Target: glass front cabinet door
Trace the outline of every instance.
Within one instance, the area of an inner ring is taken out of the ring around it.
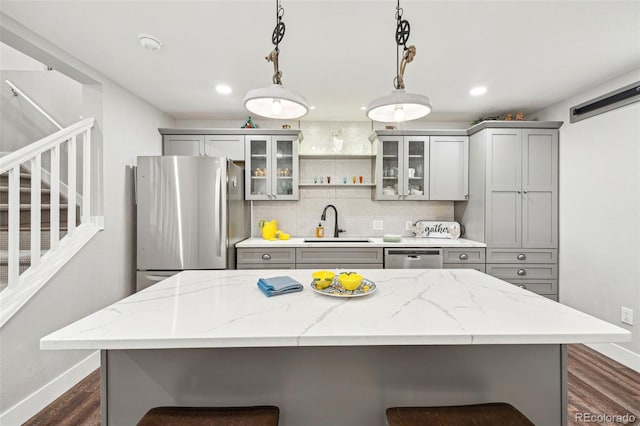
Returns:
[[[378,139],[377,174],[376,199],[381,200],[429,200],[429,136],[420,137],[408,136],[380,136]]]
[[[298,139],[294,136],[275,136],[247,136],[245,140],[245,152],[246,156],[245,163],[246,177],[245,200],[299,200],[298,183]]]

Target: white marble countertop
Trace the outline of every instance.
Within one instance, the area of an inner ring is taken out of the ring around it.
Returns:
[[[631,341],[631,332],[477,271],[460,269],[398,270],[362,270],[364,276],[377,284],[377,291],[362,297],[338,298],[316,293],[310,288],[311,270],[231,270],[182,272],[84,318],[41,339],[41,349],[130,349],[307,346],[408,345],[529,344],[597,343]],[[304,291],[267,298],[256,286],[257,279],[289,274],[304,285]]]
[[[450,239],[428,238],[402,237],[400,242],[384,242],[382,237],[340,237],[339,240],[369,240],[369,242],[334,242],[336,238],[323,238],[323,242],[305,242],[305,239],[315,239],[310,237],[297,237],[286,240],[268,240],[253,237],[236,244],[236,248],[258,248],[281,247],[325,247],[329,248],[340,247],[406,247],[431,248],[439,247],[448,248],[455,248],[486,247],[486,244],[466,239]]]

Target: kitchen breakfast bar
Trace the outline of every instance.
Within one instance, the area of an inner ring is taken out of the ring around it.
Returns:
[[[396,270],[388,269],[362,271],[365,278],[375,284],[375,291],[360,297],[333,297],[311,290],[311,270],[231,270],[182,272],[42,338],[41,349],[92,349],[101,351],[102,425],[134,425],[149,409],[159,406],[229,406],[274,405],[280,407],[280,425],[352,425],[385,425],[385,408],[395,406],[433,406],[504,402],[514,405],[536,425],[566,425],[566,344],[630,341],[630,332],[475,270],[425,269]],[[302,291],[267,298],[257,287],[257,280],[286,274],[305,286]]]

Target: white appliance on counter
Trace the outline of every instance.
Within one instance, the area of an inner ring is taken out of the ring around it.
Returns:
[[[235,244],[250,236],[250,211],[248,202],[244,200],[244,170],[224,157],[156,156],[145,156],[137,158],[136,192],[137,214],[137,273],[136,290],[139,291],[155,283],[184,270],[221,269],[235,269]]]

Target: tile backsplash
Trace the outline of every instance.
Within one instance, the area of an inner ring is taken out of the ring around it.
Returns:
[[[409,236],[414,235],[405,229],[406,221],[429,220],[441,220],[452,221],[454,216],[454,203],[450,201],[372,201],[371,187],[301,187],[299,201],[252,201],[252,236],[257,237],[262,236],[257,222],[262,219],[278,221],[278,229],[295,237],[313,237],[324,207],[330,203],[337,208],[339,228],[347,230],[340,237],[378,237],[388,233]],[[325,229],[325,236],[332,236],[334,229],[334,212],[330,209],[327,213],[327,220],[322,222]],[[373,220],[382,221],[383,230],[373,230]]]

